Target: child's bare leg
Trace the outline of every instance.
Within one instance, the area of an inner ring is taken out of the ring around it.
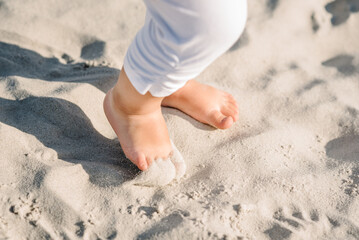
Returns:
[[[104,101],[104,111],[112,127],[116,133],[122,148],[127,158],[131,160],[139,169],[146,170],[153,160],[160,158],[167,158],[172,149],[167,128],[161,110],[161,102],[163,98],[154,97],[149,93],[142,95],[137,92],[130,82],[123,68],[117,83],[107,94]]]
[[[238,106],[233,96],[225,92],[204,84],[202,84],[194,80],[189,80],[185,86],[169,96],[164,98],[162,102],[162,106],[167,106],[179,109],[199,121],[203,123],[211,125],[217,128],[224,129],[229,128],[238,118]]]
[[[126,156],[142,170],[146,170],[153,160],[157,158],[167,158],[172,149],[164,119],[161,113],[161,105],[178,108],[201,122],[223,129],[230,127],[238,119],[238,107],[232,96],[209,86],[201,84],[193,80],[187,82],[183,88],[179,89],[187,80],[196,76],[231,46],[243,31],[246,15],[246,1],[228,0],[221,2],[220,9],[216,0],[198,0],[168,1],[164,0],[150,1],[145,1],[147,12],[145,24],[138,33],[128,50],[123,63],[128,75],[122,70],[117,84],[106,96],[104,103],[105,113],[111,125],[115,131]]]

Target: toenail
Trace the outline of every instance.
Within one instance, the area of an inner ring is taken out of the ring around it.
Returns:
[[[145,171],[148,167],[147,163],[143,161],[144,162],[139,163],[139,168],[144,171]]]

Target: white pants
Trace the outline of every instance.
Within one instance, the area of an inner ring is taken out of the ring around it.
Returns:
[[[147,10],[145,24],[138,33],[128,49],[124,62],[124,69],[131,83],[140,94],[145,94],[149,91],[153,97],[166,97],[184,86],[187,81],[196,77],[210,64],[233,45],[243,31],[247,15],[247,0],[144,0]]]

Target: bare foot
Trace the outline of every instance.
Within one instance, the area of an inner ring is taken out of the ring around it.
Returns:
[[[162,106],[166,106],[176,108],[180,110],[203,123],[211,125],[217,128],[224,129],[229,128],[234,122],[238,120],[238,106],[233,96],[225,92],[204,84],[202,84],[194,80],[189,80],[185,86],[169,96],[164,98],[162,102]]]
[[[142,95],[136,91],[129,81],[123,69],[117,83],[107,94],[104,100],[104,111],[112,127],[116,133],[122,148],[127,158],[131,161],[141,170],[146,170],[154,160],[160,158],[165,159],[170,155],[172,148],[166,124],[161,111],[161,105],[162,98],[155,98],[149,93]]]

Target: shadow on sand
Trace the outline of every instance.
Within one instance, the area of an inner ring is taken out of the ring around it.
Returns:
[[[117,139],[112,140],[104,137],[96,131],[88,118],[85,114],[79,107],[72,103],[63,99],[32,96],[19,101],[0,98],[0,122],[7,124],[34,136],[47,147],[56,151],[59,159],[65,160],[72,163],[81,164],[83,168],[88,174],[92,183],[103,187],[120,185],[125,181],[133,178],[140,172],[131,162],[127,160],[118,143]],[[117,171],[109,171],[105,165],[110,166]],[[104,169],[99,167],[99,164],[104,165]]]
[[[135,166],[127,160],[118,143],[117,139],[107,139],[95,130],[89,119],[78,106],[66,100],[49,97],[33,97],[24,90],[19,90],[17,81],[13,76],[20,76],[25,78],[45,80],[50,82],[89,83],[104,92],[108,91],[114,84],[118,78],[119,70],[105,66],[90,66],[85,63],[73,63],[66,54],[62,57],[67,64],[62,63],[56,58],[46,58],[33,51],[11,44],[0,42],[0,81],[5,82],[7,91],[13,95],[16,100],[11,100],[0,98],[0,122],[16,128],[35,137],[47,147],[56,151],[60,159],[73,163],[79,163],[88,174],[92,183],[102,187],[119,185],[135,177],[139,172]]]
[[[31,50],[25,49],[15,45],[2,42],[0,42],[0,78],[15,76],[44,80],[52,82],[63,82],[84,83],[88,83],[94,86],[104,92],[106,92],[116,83],[120,70],[106,66],[91,66],[86,63],[74,63],[70,56],[64,54],[61,61],[67,63],[62,63],[56,58],[46,58]]]

